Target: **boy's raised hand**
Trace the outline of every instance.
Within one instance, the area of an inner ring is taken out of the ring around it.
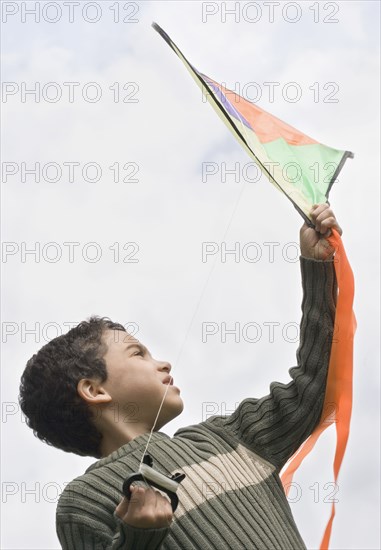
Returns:
[[[169,527],[173,517],[173,513],[171,504],[168,498],[162,495],[160,492],[153,489],[135,485],[131,485],[131,500],[129,501],[126,497],[120,502],[115,511],[117,516],[127,524],[139,528],[158,528]]]
[[[343,231],[338,224],[332,209],[329,204],[322,204],[314,205],[311,211],[311,216],[312,220],[315,225],[315,229],[311,228],[304,224],[300,231],[300,244],[301,254],[303,257],[310,258],[317,260],[328,260],[332,259],[334,253],[334,249],[326,239],[332,233],[331,228],[335,228],[341,236]]]

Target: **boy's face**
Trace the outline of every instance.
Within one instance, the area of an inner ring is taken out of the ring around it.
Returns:
[[[146,347],[126,332],[115,330],[108,330],[104,333],[103,340],[108,348],[107,352],[104,357],[108,376],[106,381],[101,384],[112,398],[111,405],[115,405],[118,421],[130,423],[130,427],[133,432],[142,431],[151,431],[168,383],[170,383],[159,417],[156,423],[155,430],[159,430],[164,425],[181,413],[184,406],[180,394],[180,389],[174,385],[170,376],[171,366],[168,362],[155,360]]]

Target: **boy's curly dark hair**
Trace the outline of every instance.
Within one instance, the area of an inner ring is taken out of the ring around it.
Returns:
[[[103,358],[108,348],[101,338],[106,330],[125,330],[122,324],[112,322],[108,317],[91,316],[88,320],[82,322],[65,334],[55,338],[42,347],[27,363],[21,378],[19,402],[28,426],[33,429],[34,435],[48,444],[68,452],[72,452],[79,455],[100,458],[100,444],[102,437],[92,420],[92,415],[87,403],[77,394],[77,384],[81,378],[96,378],[104,382],[107,378],[106,364]]]

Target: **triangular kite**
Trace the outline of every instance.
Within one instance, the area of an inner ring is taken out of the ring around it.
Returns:
[[[313,205],[326,202],[331,188],[347,158],[354,156],[352,152],[334,149],[318,142],[230,90],[219,84],[192,66],[168,35],[157,23],[151,24],[181,59],[209,102],[251,157],[261,168],[263,172],[278,189],[285,193],[308,224],[312,226],[309,214]]]

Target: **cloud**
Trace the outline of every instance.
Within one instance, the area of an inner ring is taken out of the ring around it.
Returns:
[[[372,420],[378,414],[369,397],[369,379],[378,385],[373,358],[378,357],[377,286],[378,211],[371,211],[379,195],[377,175],[378,135],[374,124],[378,117],[377,49],[374,45],[376,2],[340,2],[339,24],[312,23],[312,12],[303,2],[303,17],[295,25],[278,18],[272,24],[264,18],[256,24],[216,16],[203,23],[201,2],[139,2],[138,24],[113,23],[113,12],[107,9],[99,22],[24,23],[14,18],[4,28],[3,47],[5,80],[18,83],[20,91],[3,103],[4,123],[3,161],[17,163],[20,173],[3,184],[3,239],[19,248],[3,265],[3,323],[15,323],[18,331],[4,342],[2,378],[6,402],[17,403],[18,383],[26,361],[54,331],[94,313],[138,324],[140,338],[160,358],[169,358],[186,404],[183,415],[167,427],[170,435],[180,426],[202,421],[203,403],[214,402],[231,407],[249,394],[259,397],[267,393],[271,380],[288,381],[288,369],[295,364],[296,346],[281,337],[281,327],[290,322],[299,322],[301,294],[299,264],[283,260],[282,247],[297,240],[301,220],[285,199],[263,180],[254,184],[231,176],[221,183],[222,161],[228,170],[251,161],[208,105],[178,59],[149,24],[155,19],[171,36],[193,64],[208,75],[231,86],[256,81],[262,89],[261,106],[331,146],[353,149],[356,158],[348,161],[330,197],[344,231],[346,247],[355,272],[357,284],[356,305],[359,327],[356,338],[355,397],[351,438],[341,477],[347,495],[338,505],[332,548],[377,548],[375,531],[353,533],[346,527],[358,512],[357,499],[366,504],[360,512],[376,525],[379,519],[377,498],[363,473],[364,457],[377,455]],[[15,413],[3,427],[3,479],[7,482],[61,485],[82,473],[93,460],[67,455],[38,442]],[[31,495],[23,505],[20,493],[9,497],[4,507],[2,546],[9,548],[59,548],[54,529],[55,504],[47,498],[37,504]],[[202,343],[202,322],[258,323],[263,337],[255,344],[231,339],[223,344],[219,335]],[[257,263],[221,261],[221,253],[202,263],[202,242],[222,242],[233,248],[234,243],[258,242],[262,256]],[[317,546],[327,509],[304,499],[305,506],[291,505],[308,547]],[[311,479],[331,479],[332,433],[315,449],[310,467],[299,476],[307,488]],[[64,96],[59,102],[21,100],[21,84],[58,82]],[[304,92],[301,102],[288,102],[279,94],[271,104],[264,81],[298,82]],[[339,103],[314,102],[310,85],[335,81],[339,86]],[[214,180],[202,181],[202,163],[217,162],[220,172]],[[29,170],[39,161],[41,180],[38,184],[30,174],[19,182],[22,165]],[[379,476],[375,459],[367,458],[366,475],[375,483]],[[137,243],[139,263],[123,262],[132,249],[122,249],[128,243]],[[276,341],[270,344],[265,322],[280,323]],[[103,93],[98,103],[85,99],[97,89],[84,87],[94,81]],[[52,182],[53,167],[43,175],[48,163],[57,163],[62,170],[60,181]],[[89,162],[101,166],[100,181],[91,182],[94,172],[85,168]],[[71,104],[64,82],[79,82]],[[277,243],[275,261],[271,264],[265,242]],[[71,183],[66,163],[79,163]],[[98,262],[88,260],[98,249],[88,243],[97,243],[102,253]],[[56,249],[63,255],[57,263],[46,260]],[[24,252],[38,243],[41,249],[35,256]],[[71,263],[67,243],[77,243]],[[136,163],[138,183],[128,181]],[[135,91],[139,102],[123,103]],[[17,529],[21,512],[26,529]]]

